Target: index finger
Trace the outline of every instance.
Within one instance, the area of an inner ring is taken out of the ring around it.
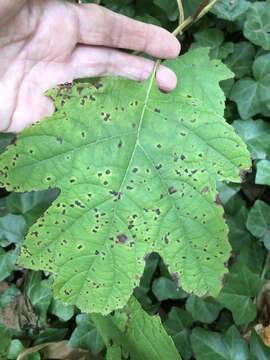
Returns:
[[[176,57],[180,51],[180,45],[176,37],[166,30],[160,27],[153,25],[144,23],[113,12],[103,7],[93,4],[82,4],[78,5],[72,5],[75,11],[79,37],[78,42],[89,45],[95,45],[128,49],[143,52],[155,57],[163,59]]]

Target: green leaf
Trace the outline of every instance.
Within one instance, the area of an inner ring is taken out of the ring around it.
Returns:
[[[222,305],[232,312],[233,318],[236,325],[247,324],[256,318],[256,306],[253,302],[251,298],[255,297],[260,290],[263,284],[261,279],[259,275],[255,274],[249,270],[246,266],[242,264],[236,263],[232,268],[231,266],[230,272],[226,278],[224,286],[220,294],[217,299]]]
[[[223,116],[225,104],[225,97],[223,92],[217,84],[222,80],[230,79],[234,76],[228,69],[228,68],[222,65],[219,60],[215,60],[209,61],[209,54],[208,56],[209,49],[203,48],[198,48],[188,52],[177,61],[173,60],[170,60],[165,63],[174,70],[181,82],[178,88],[180,91],[186,94],[192,94],[192,97],[202,101],[206,108],[210,109]],[[207,75],[208,81],[204,81]]]
[[[167,318],[164,323],[166,329],[170,335],[176,334],[180,331],[191,327],[193,323],[193,319],[190,313],[189,313],[181,308],[173,307],[172,308],[169,313]]]
[[[124,351],[131,354],[131,360],[152,360],[169,359],[180,360],[181,358],[176,349],[171,338],[167,334],[164,329],[158,316],[151,316],[144,312],[139,304],[133,296],[124,310],[116,311],[114,315],[110,315],[105,317],[97,314],[92,314],[91,317],[97,327],[107,346],[110,346],[111,341],[116,345],[121,346]]]
[[[219,196],[221,203],[225,205],[228,201],[232,198],[240,191],[241,187],[239,184],[229,183],[230,184],[222,183],[218,183],[218,185],[217,187],[219,192]]]
[[[32,225],[43,213],[57,196],[59,192],[55,189],[50,189],[50,190],[25,193],[12,193],[7,197],[6,204],[9,211],[16,214],[20,214],[24,215],[24,218],[27,222],[28,226]]]
[[[34,341],[33,345],[38,345],[49,342],[54,342],[61,341],[66,338],[68,331],[68,329],[66,328],[57,328],[49,327],[44,330],[39,332],[35,337],[34,335]]]
[[[248,216],[247,223],[247,229],[256,237],[260,239],[264,242],[265,247],[269,250],[270,248],[270,206],[264,202],[259,200],[257,200],[254,205],[251,209]]]
[[[191,357],[192,353],[190,341],[190,329],[193,323],[193,320],[190,314],[186,311],[180,308],[172,307],[171,311],[169,312],[168,317],[164,322],[164,326],[170,337],[171,335],[176,347],[184,359],[188,359]]]
[[[21,243],[24,237],[26,229],[26,224],[25,220],[23,216],[17,215],[8,214],[0,218],[0,244],[2,247],[6,247],[12,243],[19,244]]]
[[[269,140],[270,136],[270,125],[266,121],[260,120],[254,120],[250,119],[245,121],[239,120],[234,121],[233,125],[237,132],[245,142],[247,144],[248,148],[252,155],[252,159],[266,159],[267,155],[270,154],[270,144]]]
[[[167,16],[170,21],[176,21],[179,15],[179,13],[176,1],[166,0],[155,0],[152,2],[165,12]]]
[[[247,119],[257,114],[262,114],[267,116],[270,112],[269,104],[270,100],[270,54],[266,54],[258,57],[255,60],[252,67],[254,79],[242,79],[236,82],[231,91],[230,99],[236,102],[240,115],[243,119]]]
[[[256,166],[257,169],[255,183],[257,184],[266,185],[270,185],[270,161],[268,160],[262,160],[258,162]]]
[[[252,331],[252,333],[250,345],[250,351],[251,355],[250,359],[253,360],[269,360],[270,356],[270,348],[265,345],[258,334],[254,331]]]
[[[54,291],[56,297],[66,303],[76,304],[83,311],[106,314],[125,305],[143,273],[146,255],[157,251],[163,258],[174,278],[181,278],[181,284],[184,290],[199,295],[217,295],[221,287],[221,278],[226,271],[224,265],[229,256],[230,250],[222,207],[216,203],[216,180],[240,182],[240,172],[250,167],[249,155],[244,144],[222,117],[224,110],[224,95],[218,85],[219,81],[231,77],[231,72],[219,61],[209,61],[207,49],[195,49],[177,60],[167,62],[176,72],[181,81],[176,90],[170,94],[161,93],[154,83],[154,75],[145,83],[136,83],[121,78],[107,78],[94,85],[84,83],[75,85],[71,88],[62,87],[49,92],[55,99],[57,111],[53,116],[18,135],[16,147],[11,147],[1,156],[0,163],[1,182],[10,190],[25,191],[55,187],[61,188],[60,195],[43,217],[34,224],[26,237],[19,262],[24,267],[54,272]],[[32,173],[31,177],[25,177],[26,171]]]
[[[62,321],[68,321],[73,317],[75,310],[74,306],[72,305],[68,305],[64,304],[58,300],[54,300],[53,298],[49,311],[56,316]]]
[[[20,294],[20,290],[13,284],[11,284],[2,294],[1,292],[0,299],[0,309],[5,308],[14,298]]]
[[[144,271],[143,276],[140,282],[140,289],[144,291],[146,293],[150,290],[153,277],[158,265],[160,257],[156,253],[152,253],[147,259]]]
[[[21,341],[17,339],[15,339],[11,341],[9,349],[7,355],[7,359],[10,360],[16,360],[20,354],[24,349],[24,347]]]
[[[14,135],[9,133],[1,133],[0,136],[0,153],[4,151],[3,150],[7,147],[6,146],[10,144],[10,143],[14,137]]]
[[[69,341],[69,346],[75,348],[80,348],[90,350],[94,354],[101,352],[104,347],[104,343],[100,335],[92,321],[90,315],[84,314],[80,314],[82,315],[77,315],[76,320],[77,327],[73,332]]]
[[[122,359],[121,352],[121,347],[117,345],[112,345],[107,348],[106,356],[106,360],[120,360]]]
[[[207,324],[209,324],[216,320],[222,308],[222,307],[215,299],[211,298],[202,299],[194,295],[190,295],[185,305],[186,310],[191,314],[194,321],[198,321],[203,322]]]
[[[115,12],[131,17],[134,17],[135,13],[135,10],[133,6],[132,5],[132,0],[123,0],[119,1],[111,0],[103,0],[102,3],[108,8]],[[85,1],[83,2],[88,2],[86,1]],[[91,2],[96,2],[94,1],[93,1]]]
[[[224,33],[219,29],[206,28],[206,29],[199,31],[194,34],[195,42],[192,43],[191,48],[206,47],[210,47],[210,57],[213,59],[225,59],[228,55],[232,53],[234,48],[234,44],[230,42],[224,42]]]
[[[229,21],[234,21],[236,20],[244,14],[248,10],[249,6],[249,2],[245,0],[230,1],[226,0],[219,0],[212,10],[212,11],[218,18],[223,19]]]
[[[0,359],[5,359],[5,357],[9,348],[11,341],[11,334],[9,330],[3,325],[0,322]]]
[[[240,334],[235,326],[233,326],[223,335],[218,333],[207,331],[201,328],[197,328],[192,332],[191,339],[192,347],[194,351],[197,360],[249,360],[248,348],[247,344]]]
[[[234,73],[236,77],[238,79],[251,74],[251,70],[253,61],[255,56],[255,50],[254,46],[250,43],[245,41],[241,42],[239,42],[235,44],[234,45],[233,54],[229,55],[225,62]]]
[[[18,255],[18,250],[14,250],[6,251],[1,248],[0,249],[0,281],[4,280],[5,279],[9,276],[10,276],[13,271],[15,270],[15,266]]]
[[[187,297],[187,293],[180,288],[176,286],[175,282],[165,277],[160,277],[156,279],[155,279],[152,286],[152,290],[154,294],[159,301],[163,301],[169,299],[182,299]]]
[[[246,20],[244,24],[244,28],[243,32],[245,37],[249,40],[256,45],[260,46],[266,50],[270,50],[270,3],[265,2],[256,2],[251,5],[247,14]]]
[[[52,300],[52,292],[51,287],[52,283],[51,279],[46,279],[42,280],[42,272],[31,272],[26,284],[27,290],[27,295],[30,299],[31,303],[37,312],[39,317],[39,325],[45,325],[47,318],[47,312]]]

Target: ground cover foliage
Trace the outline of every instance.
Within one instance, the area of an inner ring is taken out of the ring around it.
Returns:
[[[177,74],[180,81],[177,89],[169,97],[156,89],[153,78],[143,84],[132,84],[129,80],[105,79],[51,91],[50,95],[55,98],[57,111],[53,118],[24,132],[0,159],[2,189],[0,204],[0,358],[7,359],[123,359],[270,359],[269,339],[269,304],[270,186],[270,40],[269,29],[270,1],[231,1],[219,0],[213,9],[180,36],[183,56],[167,63]],[[101,4],[120,13],[173,30],[179,23],[178,1],[152,0],[107,0]],[[61,150],[63,156],[71,158],[73,172],[46,163],[47,151],[32,139],[46,134],[46,148],[53,138],[51,158]],[[96,114],[97,110],[102,123],[92,138],[88,138],[92,123],[86,123],[90,113]],[[83,217],[85,206],[93,210],[92,222],[82,222],[76,227],[64,221]],[[107,148],[95,146],[94,169],[89,164],[88,153],[92,143],[105,138]],[[196,13],[201,1],[183,1],[185,17]],[[0,152],[13,141],[13,134],[0,134]],[[89,245],[84,229],[90,226],[97,243]],[[187,139],[174,152],[174,144],[188,135]],[[34,176],[22,179],[27,166]],[[85,173],[76,166],[76,157],[85,167]],[[114,96],[116,87],[122,96],[122,103]],[[105,107],[104,93],[113,94]],[[173,225],[183,218],[186,228]],[[122,121],[127,111],[135,117]],[[80,110],[80,122],[71,122]],[[59,229],[69,226],[69,231],[62,235]],[[112,264],[111,257],[118,259],[117,268]],[[78,134],[77,143],[72,143],[74,133]],[[224,217],[229,228],[228,241]],[[253,158],[251,164],[246,146]],[[35,171],[41,162],[43,170]],[[144,218],[144,223],[138,223],[137,218]],[[96,270],[89,275],[89,266]],[[181,119],[176,126],[174,117]],[[62,254],[58,258],[51,254]]]

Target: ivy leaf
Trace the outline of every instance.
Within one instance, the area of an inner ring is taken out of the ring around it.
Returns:
[[[37,312],[39,317],[39,324],[43,326],[46,322],[47,316],[47,311],[50,305],[52,300],[51,279],[46,279],[42,280],[42,276],[41,272],[31,272],[31,273],[27,280],[27,295],[30,299],[31,303]]]
[[[7,145],[11,143],[11,142],[14,137],[14,135],[9,133],[1,133],[0,136],[0,153],[5,149]]]
[[[106,360],[120,360],[122,359],[121,352],[121,347],[113,344],[113,345],[108,347],[107,349],[106,356]]]
[[[218,18],[223,19],[229,21],[235,21],[247,11],[249,7],[249,5],[248,1],[244,0],[231,1],[225,0],[219,0],[212,10],[212,11]]]
[[[13,243],[17,244],[21,243],[24,237],[26,228],[26,223],[23,216],[17,215],[8,214],[0,218],[0,244],[3,248]]]
[[[225,59],[228,55],[232,53],[234,48],[234,44],[231,42],[224,42],[224,33],[219,29],[208,29],[208,28],[194,34],[195,42],[192,43],[191,48],[205,47],[209,47],[210,49],[210,57],[214,59]]]
[[[13,271],[15,270],[17,257],[18,257],[18,249],[6,251],[0,247],[0,281],[4,280],[5,279],[9,276],[10,276]]]
[[[114,315],[104,316],[97,314],[91,314],[91,317],[108,348],[112,343],[116,346],[121,346],[124,353],[131,354],[132,360],[151,360],[170,359],[181,360],[181,357],[175,347],[173,342],[164,329],[158,316],[151,316],[144,312],[140,305],[134,297],[131,297],[130,301],[124,309],[115,312]]]
[[[163,258],[174,278],[181,278],[181,285],[185,291],[216,296],[221,289],[221,279],[225,271],[224,263],[228,259],[230,250],[222,208],[216,201],[216,180],[240,182],[240,173],[250,167],[249,155],[244,144],[222,117],[224,110],[224,96],[218,84],[222,80],[231,77],[231,72],[219,61],[210,61],[206,49],[196,49],[179,59],[167,62],[176,72],[181,82],[172,94],[161,93],[154,83],[154,75],[148,82],[138,83],[118,78],[107,78],[93,85],[83,83],[68,87],[61,87],[50,92],[55,101],[57,111],[52,117],[26,130],[17,137],[16,146],[10,146],[0,159],[0,181],[8,190],[27,191],[57,187],[61,189],[60,195],[41,219],[32,226],[23,245],[20,262],[25,268],[49,270],[55,274],[54,290],[56,297],[66,303],[76,304],[82,311],[107,313],[124,306],[137,285],[143,272],[146,254],[158,252]],[[32,175],[25,177],[26,172]]]
[[[248,269],[246,265],[236,263],[230,270],[230,272],[227,277],[223,288],[217,299],[222,305],[232,312],[233,318],[237,325],[247,324],[253,320],[256,316],[256,305],[253,303],[251,298],[255,297],[263,285],[259,275],[255,274]]]
[[[23,352],[24,348],[24,347],[21,341],[17,339],[15,339],[11,341],[9,349],[7,355],[7,359],[10,360],[14,360],[18,359],[18,356]]]
[[[179,15],[178,7],[177,6],[177,2],[173,2],[170,0],[155,0],[152,2],[165,12],[167,16],[170,21],[176,21]]]
[[[197,360],[237,360],[235,359],[247,360],[249,359],[248,348],[247,344],[240,334],[236,327],[232,325],[224,335],[217,333],[208,331],[203,329],[197,328],[192,332],[191,340],[193,349]]]
[[[247,119],[257,114],[262,114],[266,116],[270,114],[269,101],[270,103],[270,53],[263,55],[256,58],[254,62],[252,67],[254,79],[249,78],[237,81],[233,87],[231,92],[230,99],[236,102],[240,115],[243,119]]]
[[[180,308],[172,307],[171,311],[169,312],[168,317],[163,323],[167,332],[172,338],[177,348],[181,355],[185,359],[189,359],[192,355],[190,340],[190,328],[193,324],[193,320],[190,314],[186,311]]]
[[[185,305],[186,310],[191,314],[194,321],[198,321],[203,322],[209,324],[216,320],[220,311],[221,311],[222,307],[215,299],[211,298],[202,299],[194,295],[190,295]]]
[[[270,161],[268,160],[260,160],[256,165],[257,170],[256,175],[255,183],[257,184],[266,185],[270,185]]]
[[[254,205],[251,209],[248,216],[247,223],[247,229],[256,237],[260,239],[264,242],[265,247],[269,250],[270,248],[270,206],[264,202],[259,200],[257,200]]]
[[[266,50],[270,50],[270,3],[265,2],[256,2],[251,5],[250,6],[245,23],[244,24],[244,28],[243,32],[245,37],[249,40],[256,45],[260,46]]]
[[[251,74],[251,70],[253,61],[255,56],[255,49],[254,47],[251,43],[245,41],[234,44],[233,53],[229,55],[225,62],[234,73],[236,77],[238,79]]]
[[[91,320],[90,316],[86,314],[77,315],[76,320],[77,327],[72,334],[69,342],[69,346],[73,348],[80,348],[90,350],[93,354],[97,354],[102,351],[104,347],[104,343],[101,337],[96,328]]]
[[[159,301],[163,301],[169,299],[179,299],[186,298],[187,294],[180,288],[176,286],[175,282],[165,277],[160,277],[156,279],[155,279],[152,286],[152,290],[154,294]]]
[[[259,335],[253,330],[252,333],[250,347],[250,351],[251,355],[250,359],[253,360],[268,360],[270,357],[270,350],[263,342]]]
[[[10,345],[12,336],[10,332],[5,326],[0,323],[0,359],[5,359],[7,353]]]
[[[20,290],[14,285],[13,284],[7,288],[2,294],[1,292],[0,299],[0,309],[5,308],[14,298],[20,294]]]
[[[62,321],[68,321],[73,317],[75,309],[74,306],[70,305],[66,305],[59,301],[53,299],[53,300],[50,307],[50,313],[54,314],[56,316]]]
[[[270,136],[270,124],[265,121],[261,120],[255,120],[249,119],[244,121],[242,120],[237,120],[232,123],[237,132],[245,142],[247,144],[248,148],[252,155],[252,159],[265,159],[270,153],[270,144],[269,140]]]

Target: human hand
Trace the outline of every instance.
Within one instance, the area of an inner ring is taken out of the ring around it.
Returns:
[[[71,82],[74,78],[93,77],[110,74],[122,76],[140,81],[148,78],[154,66],[152,61],[117,50],[117,48],[130,49],[146,53],[159,58],[169,58],[176,57],[180,50],[180,46],[176,38],[165,30],[156,26],[142,23],[112,12],[102,7],[92,4],[74,4],[58,0],[0,0],[0,131],[18,132],[27,126],[43,117],[51,114],[55,110],[52,101],[43,95],[44,91],[60,83]],[[177,80],[175,74],[163,65],[157,70],[157,82],[159,87],[166,91],[172,90],[176,85]]]

